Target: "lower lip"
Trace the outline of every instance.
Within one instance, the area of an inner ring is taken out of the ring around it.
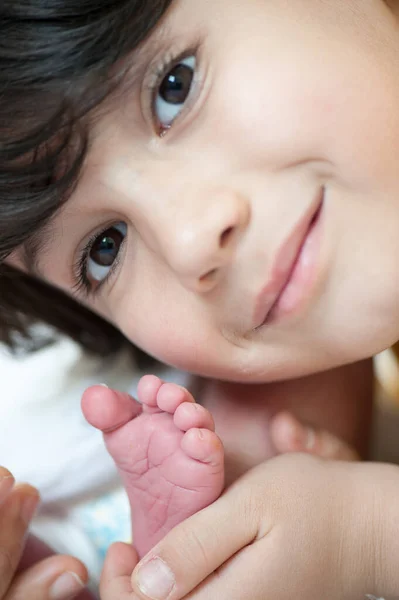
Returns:
[[[321,241],[321,226],[323,207],[323,202],[311,223],[306,237],[302,245],[292,269],[290,277],[275,302],[268,314],[264,324],[270,323],[297,312],[309,296],[314,283],[316,279],[318,258]]]

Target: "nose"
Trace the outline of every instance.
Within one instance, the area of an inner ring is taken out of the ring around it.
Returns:
[[[221,191],[215,193],[203,195],[192,203],[186,201],[182,208],[176,211],[170,236],[166,243],[167,249],[165,255],[170,266],[178,275],[184,285],[193,291],[201,293],[208,292],[215,288],[225,273],[232,260],[237,248],[239,241],[247,227],[250,219],[250,204],[247,198],[243,195],[234,191]]]

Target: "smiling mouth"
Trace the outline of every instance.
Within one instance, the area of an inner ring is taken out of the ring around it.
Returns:
[[[324,197],[325,191],[323,186],[307,214],[300,219],[279,250],[273,266],[271,275],[266,285],[262,290],[257,299],[254,315],[254,330],[258,329],[270,322],[282,312],[286,313],[291,312],[299,302],[310,282],[311,277],[307,276],[300,277],[300,271],[306,271],[306,261],[311,262],[305,255],[305,250],[311,246],[313,234],[320,220],[324,204]],[[288,290],[294,279],[299,279],[295,296],[287,300]],[[281,306],[285,300],[285,306]]]

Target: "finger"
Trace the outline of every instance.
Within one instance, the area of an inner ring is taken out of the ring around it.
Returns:
[[[202,582],[199,586],[186,596],[183,600],[252,600],[257,599],[268,600],[287,599],[294,600],[295,596],[286,594],[286,590],[281,594],[287,583],[281,575],[283,569],[279,568],[279,580],[274,576],[273,567],[275,560],[273,549],[274,543],[269,544],[267,548],[263,547],[260,549],[256,542],[252,546],[234,556]]]
[[[291,413],[283,412],[274,417],[270,429],[272,441],[278,453],[299,452],[305,452],[323,458],[328,459],[352,461],[359,459],[358,455],[354,449],[334,435],[324,430],[316,430],[308,426],[302,425]]]
[[[24,600],[28,598],[31,600],[68,600],[74,598],[79,598],[79,600],[88,600],[93,598],[89,591],[84,589],[88,579],[87,571],[83,564],[73,557],[56,555],[46,559],[41,562],[36,564],[23,572],[14,579],[4,600]]]
[[[34,514],[39,501],[39,496],[37,490],[31,486],[25,485],[18,485],[13,489],[3,501],[0,507],[0,599],[4,596],[16,571],[24,546],[25,535],[29,524]]]
[[[14,478],[10,472],[6,469],[0,466],[0,506],[8,496],[15,483]]]
[[[105,560],[100,582],[100,594],[101,600],[114,600],[117,598],[120,600],[131,599],[135,598],[132,588],[131,581],[131,574],[138,561],[138,555],[134,548],[130,545],[122,543],[115,543],[109,549]]]
[[[287,565],[291,566],[289,550],[279,551],[284,541],[273,534],[276,532],[268,532],[266,544],[264,540],[257,541],[231,558],[216,571],[209,576],[196,588],[184,596],[184,600],[309,600],[326,600],[327,596],[318,595],[311,595],[309,589],[303,594],[303,588],[308,586],[301,584],[302,577],[309,578],[302,574],[302,568],[295,565],[292,573]],[[289,561],[284,563],[284,554]],[[340,596],[334,596],[335,600]]]
[[[21,558],[18,565],[18,572],[27,569],[37,563],[44,559],[54,555],[54,551],[48,546],[42,540],[31,534],[26,537],[24,546],[24,550]]]
[[[256,539],[258,528],[257,513],[244,505],[239,493],[233,485],[220,499],[210,506],[186,520],[176,527],[139,563],[132,575],[132,586],[138,598],[148,600],[179,600],[198,585],[232,556]]]

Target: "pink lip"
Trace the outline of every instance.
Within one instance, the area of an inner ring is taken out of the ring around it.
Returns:
[[[324,196],[324,188],[322,188],[312,206],[296,225],[277,253],[277,256],[272,269],[271,276],[257,298],[254,316],[255,329],[260,327],[270,320],[271,314],[275,312],[280,300],[284,293],[293,275],[296,265],[308,238],[313,230],[313,226],[318,219],[323,204]]]

